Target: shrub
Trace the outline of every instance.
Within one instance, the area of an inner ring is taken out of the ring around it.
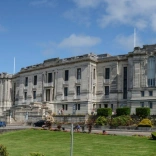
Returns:
[[[2,145],[0,145],[0,156],[8,156],[8,153],[6,147]]]
[[[126,115],[130,115],[130,108],[129,107],[126,107],[122,108],[117,108],[116,110],[117,116]]]
[[[98,109],[97,110],[97,115],[99,116],[103,116],[107,117],[112,115],[112,109],[110,108],[100,108]]]
[[[38,153],[30,153],[30,156],[46,156],[44,154]]]
[[[150,115],[150,108],[146,108],[148,107],[144,108],[136,108],[136,114],[137,116],[146,117]]]
[[[98,125],[102,125],[102,126],[107,124],[107,119],[103,116],[99,116],[96,120],[96,124]]]
[[[138,125],[138,127],[152,127],[152,123],[151,120],[147,119],[143,119]]]
[[[108,119],[109,125],[113,127],[124,126],[128,126],[132,124],[132,120],[130,116],[128,116],[122,115],[124,116],[119,116],[114,118]]]
[[[156,132],[152,132],[151,134],[153,139],[156,140]]]

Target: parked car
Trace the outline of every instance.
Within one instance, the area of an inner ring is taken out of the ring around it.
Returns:
[[[6,123],[4,121],[0,121],[0,127],[6,127]]]
[[[32,125],[35,127],[43,127],[41,126],[45,125],[45,120],[40,120],[36,122]]]

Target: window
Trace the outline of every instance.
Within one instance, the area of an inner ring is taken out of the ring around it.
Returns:
[[[141,91],[141,97],[144,97],[144,91]]]
[[[67,104],[63,104],[62,107],[63,110],[68,110],[68,105]]]
[[[50,89],[46,89],[46,101],[50,101]]]
[[[80,104],[75,104],[75,110],[80,110]]]
[[[28,77],[25,77],[25,86],[28,86]]]
[[[27,92],[24,92],[24,100],[27,100]]]
[[[93,94],[95,97],[95,86],[93,86]]]
[[[108,108],[108,104],[104,104],[104,108]]]
[[[153,96],[153,91],[149,91],[149,96]]]
[[[141,107],[144,107],[144,102],[140,102]]]
[[[153,107],[153,103],[152,102],[148,102],[149,108],[152,109]]]
[[[78,104],[78,110],[80,110],[80,104]]]
[[[51,83],[52,81],[52,73],[48,73],[48,83]]]
[[[123,73],[123,99],[127,99],[127,67],[124,67],[123,70],[124,70]]]
[[[99,104],[99,108],[101,108],[101,104]]]
[[[65,81],[68,81],[69,77],[69,70],[65,70]]]
[[[93,71],[93,79],[95,79],[95,68]]]
[[[81,68],[78,68],[77,71],[77,79],[81,79]]]
[[[16,100],[16,83],[14,83],[14,87],[13,96],[14,103]]]
[[[105,86],[105,95],[109,95],[109,86]]]
[[[78,95],[79,97],[80,93],[80,86],[76,86],[76,95]]]
[[[64,90],[64,96],[68,96],[68,87],[65,87]]]
[[[156,71],[155,62],[155,57],[151,56],[153,57],[149,57],[148,60],[148,71],[147,69],[148,73],[147,75],[148,79],[148,86],[150,87],[155,86],[155,69]]]
[[[33,91],[33,99],[36,99],[36,91]]]
[[[110,68],[105,68],[105,79],[110,79]]]
[[[37,76],[38,75],[34,76],[34,85],[37,85]]]
[[[113,111],[113,104],[111,104],[111,108]]]

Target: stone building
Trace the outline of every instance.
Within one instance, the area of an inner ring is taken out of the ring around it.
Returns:
[[[40,64],[26,67],[21,69],[19,73],[12,75],[2,73],[0,77],[0,117],[8,111],[12,117],[21,117],[22,112],[31,114],[32,113],[45,114],[45,109],[51,109],[56,115],[62,108],[64,114],[89,114],[98,108],[112,108],[115,113],[116,107],[122,107],[126,106],[131,107],[131,114],[135,113],[135,107],[151,107],[151,114],[156,114],[156,87],[155,89],[156,81],[156,45],[144,45],[143,48],[135,47],[133,51],[123,55],[113,56],[106,54],[96,55],[92,53],[63,59],[55,58],[47,60]]]

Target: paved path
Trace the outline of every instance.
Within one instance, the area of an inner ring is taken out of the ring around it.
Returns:
[[[130,130],[114,130],[108,129],[106,130],[107,134],[125,135],[126,136],[138,135],[149,136],[151,135],[151,131],[146,131]],[[22,129],[20,130],[25,129],[35,128],[37,127],[27,126],[21,126],[15,125],[17,126],[12,126],[0,127],[0,131],[4,131],[4,130],[8,131],[9,129],[9,131],[14,130],[18,130]],[[97,130],[93,129],[92,132],[93,133],[102,133],[102,130]],[[69,128],[67,129],[65,130],[67,130],[71,131],[70,130]],[[87,128],[86,131],[87,133]]]

